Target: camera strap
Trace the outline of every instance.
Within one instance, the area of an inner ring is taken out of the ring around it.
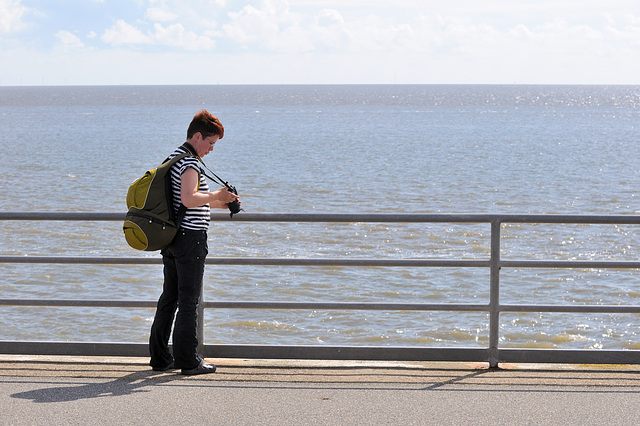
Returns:
[[[203,166],[205,168],[215,177],[208,175],[205,171],[201,169],[201,171],[205,176],[206,177],[212,181],[222,186],[229,188],[231,188],[227,181],[225,181],[215,174],[212,170],[208,168],[202,159],[198,155],[197,157],[199,161]]]
[[[202,174],[210,180],[221,186],[228,187],[226,188],[231,188],[227,181],[225,181],[218,176],[210,169],[206,165],[202,159],[197,153],[195,149],[189,142],[185,142],[182,147],[198,159],[201,164],[212,174],[215,178],[209,175],[201,168],[200,170]]]

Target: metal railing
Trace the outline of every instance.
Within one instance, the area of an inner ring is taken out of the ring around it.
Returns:
[[[491,225],[490,254],[488,259],[469,260],[447,259],[388,259],[209,257],[205,262],[209,265],[278,265],[282,266],[427,267],[486,268],[490,269],[489,302],[484,304],[456,303],[365,303],[335,302],[201,301],[200,309],[297,309],[332,310],[466,311],[487,312],[489,316],[489,346],[485,348],[443,348],[388,346],[365,347],[353,346],[218,345],[200,345],[204,357],[277,359],[314,359],[488,362],[493,368],[501,362],[535,363],[640,363],[640,350],[538,349],[500,348],[500,314],[504,312],[640,313],[640,305],[532,305],[500,303],[500,274],[502,268],[591,268],[640,269],[640,262],[630,261],[501,260],[501,230],[503,224],[640,224],[640,215],[457,214],[243,214],[233,217],[233,222],[400,223],[486,223]],[[123,343],[0,341],[0,354],[11,354],[137,356],[148,356],[147,344]],[[135,257],[66,257],[44,256],[0,256],[0,263],[103,264],[161,264],[161,258]],[[156,301],[0,299],[0,306],[53,306],[155,308]],[[0,220],[53,221],[122,221],[125,215],[117,213],[40,213],[0,212]],[[216,213],[211,215],[213,221],[230,221],[228,214]],[[199,325],[200,342],[204,341],[203,326]]]

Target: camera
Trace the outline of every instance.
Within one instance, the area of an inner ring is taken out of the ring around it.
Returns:
[[[201,173],[208,178],[214,182],[226,188],[230,192],[236,195],[238,195],[236,188],[228,183],[228,182],[223,180],[205,165],[201,158],[199,158],[201,163],[214,177],[210,176],[201,169]],[[241,202],[236,199],[232,202],[225,204],[229,209],[230,213],[230,217],[233,218],[233,215],[238,213],[243,210],[240,206]]]
[[[234,202],[227,203],[227,207],[229,208],[231,219],[233,215],[238,213],[242,210],[240,206],[240,202],[237,200],[232,201]],[[227,184],[225,182],[225,186],[226,186],[228,191],[234,193],[232,194],[238,195],[238,193],[235,187]]]

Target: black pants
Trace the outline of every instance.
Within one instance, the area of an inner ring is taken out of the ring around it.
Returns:
[[[180,229],[176,237],[168,247],[162,250],[164,269],[164,281],[162,294],[159,299],[153,324],[151,330],[149,343],[151,360],[149,364],[153,367],[163,367],[174,361],[176,368],[188,369],[197,367],[200,361],[197,351],[198,342],[197,335],[197,326],[198,322],[197,309],[202,288],[205,260],[208,253],[207,236],[206,231],[192,231]],[[175,314],[175,325],[173,333],[173,356],[169,350],[168,343],[174,318]]]

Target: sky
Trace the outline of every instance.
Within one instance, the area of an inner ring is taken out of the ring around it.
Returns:
[[[184,84],[640,84],[640,0],[527,0],[171,0],[0,0],[0,86]]]

